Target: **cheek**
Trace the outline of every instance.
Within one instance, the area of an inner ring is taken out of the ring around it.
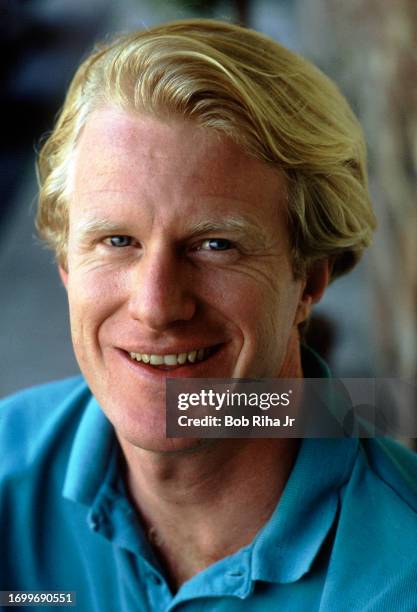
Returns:
[[[248,357],[255,356],[259,364],[268,364],[268,368],[272,364],[280,365],[284,356],[294,325],[294,321],[298,303],[298,290],[293,286],[286,287],[284,284],[279,290],[275,287],[257,294],[250,299],[246,300],[246,305],[241,307],[241,323],[245,346],[245,351]]]
[[[260,351],[270,354],[275,351],[274,347],[286,345],[292,328],[299,298],[299,284],[293,280],[290,266],[276,266],[273,274],[271,268],[263,269],[260,275],[258,270],[249,273],[219,274],[207,275],[203,284],[195,282],[194,287],[198,288],[199,294],[207,305],[218,312],[230,328],[232,337],[238,340],[241,348],[250,353]]]
[[[248,278],[235,283],[231,277],[218,285],[215,293],[217,306],[227,312],[234,321],[239,322],[243,325],[271,331],[281,327],[285,329],[292,326],[299,301],[299,285],[290,279],[277,282],[275,278],[270,278],[268,282],[261,282],[255,283]]]
[[[92,271],[86,271],[79,269],[69,273],[67,286],[71,326],[74,343],[76,347],[80,344],[89,344],[94,343],[93,334],[102,323],[116,310],[121,299],[122,289],[120,280],[117,276],[109,275],[98,270]]]

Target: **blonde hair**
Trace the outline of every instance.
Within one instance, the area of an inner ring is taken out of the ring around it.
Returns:
[[[120,37],[110,44],[100,47],[86,59],[76,72],[54,130],[42,147],[38,161],[40,192],[37,226],[41,235],[55,251],[59,262],[65,263],[68,228],[69,168],[81,129],[94,109],[109,104],[166,120],[180,116],[207,128],[216,130],[234,139],[250,154],[280,169],[287,176],[289,184],[288,211],[294,273],[300,277],[317,260],[329,258],[333,261],[332,278],[352,269],[370,242],[375,223],[367,188],[366,151],[361,128],[348,104],[336,86],[315,66],[262,34],[227,23],[210,20],[185,20],[170,23]]]

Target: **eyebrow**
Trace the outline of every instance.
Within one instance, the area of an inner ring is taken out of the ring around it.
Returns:
[[[198,235],[206,233],[226,232],[230,232],[264,242],[267,241],[267,236],[264,230],[259,225],[244,217],[226,217],[220,221],[207,219],[196,224],[192,227],[192,235]]]
[[[127,231],[127,225],[115,223],[107,219],[97,218],[87,220],[83,220],[76,225],[76,233],[83,239],[87,239],[91,236],[101,233],[116,234],[120,234]]]

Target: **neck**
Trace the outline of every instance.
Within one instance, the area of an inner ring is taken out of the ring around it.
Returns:
[[[177,588],[185,581],[211,564],[249,544],[271,516],[279,500],[292,467],[298,447],[298,441],[294,439],[247,439],[243,440],[213,440],[185,453],[169,458],[140,449],[126,453],[126,479],[129,492],[148,533],[173,588]],[[246,508],[244,513],[238,512],[239,508]]]
[[[303,373],[301,360],[300,339],[298,329],[293,329],[288,342],[286,354],[279,372],[278,378],[303,378]]]
[[[173,587],[177,588],[180,584],[205,567],[249,544],[270,517],[278,502],[290,473],[298,448],[297,439],[219,439],[202,441],[190,450],[167,454],[151,452],[131,445],[125,440],[119,439],[126,461],[126,481],[132,499],[150,535],[150,539],[165,568]],[[299,344],[290,340],[289,347],[298,354],[286,358],[280,371],[280,377],[302,377]],[[245,508],[245,512],[236,512],[240,508]]]

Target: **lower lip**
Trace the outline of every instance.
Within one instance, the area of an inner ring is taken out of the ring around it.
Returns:
[[[158,379],[173,378],[194,378],[211,377],[207,369],[212,367],[216,361],[222,358],[224,350],[224,343],[211,355],[203,361],[193,363],[189,363],[172,368],[166,367],[166,369],[161,367],[155,367],[132,359],[127,352],[118,348],[114,348],[117,353],[126,363],[132,370],[139,374],[148,378]]]

